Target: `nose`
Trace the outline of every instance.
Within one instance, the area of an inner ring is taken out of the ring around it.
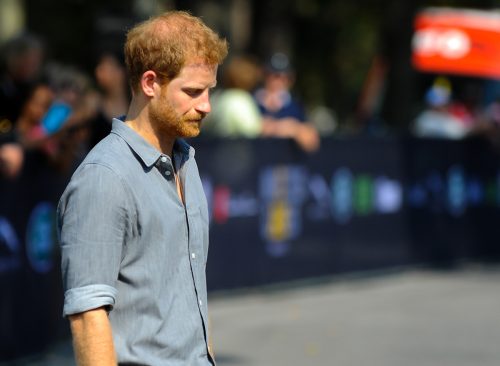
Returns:
[[[208,114],[211,110],[211,106],[209,98],[209,94],[208,90],[205,90],[200,96],[199,100],[196,106],[196,110],[201,113]]]

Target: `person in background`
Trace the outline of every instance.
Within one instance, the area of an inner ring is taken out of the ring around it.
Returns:
[[[40,83],[34,87],[31,93],[23,106],[21,113],[16,123],[16,129],[19,141],[25,149],[29,150],[34,149],[42,149],[47,155],[51,155],[55,154],[56,147],[53,142],[48,137],[47,132],[43,129],[42,121],[54,101],[54,92],[47,83]]]
[[[44,47],[39,38],[31,34],[25,33],[16,36],[6,42],[0,50],[0,174],[0,178],[15,179],[21,171],[25,158],[23,148],[17,141],[15,124],[19,117],[22,108],[31,91],[33,86],[39,79],[44,59]]]
[[[89,130],[88,147],[90,149],[111,132],[112,118],[119,117],[125,115],[128,107],[129,97],[127,89],[126,74],[125,68],[119,56],[105,52],[100,56],[98,61],[94,70],[94,74],[99,94],[98,101],[98,108],[95,117],[90,121]]]
[[[215,365],[209,339],[207,296],[205,270],[208,251],[208,207],[194,156],[195,152],[183,139],[199,135],[203,118],[210,112],[209,90],[216,85],[217,69],[227,54],[227,43],[199,19],[184,12],[175,11],[162,14],[137,25],[128,32],[125,44],[125,60],[133,97],[124,120],[114,119],[111,133],[95,146],[75,172],[61,198],[58,207],[58,225],[61,248],[63,283],[65,294],[63,313],[69,320],[78,365]]]
[[[450,110],[451,102],[451,85],[446,79],[438,78],[425,94],[425,99],[427,106],[417,117],[413,124],[413,132],[416,136],[421,137],[459,139],[463,138],[470,132],[470,125],[465,122]]]
[[[254,95],[263,117],[262,124],[262,137],[292,138],[305,152],[315,152],[319,147],[320,141],[318,133],[312,124],[307,121],[305,111],[303,107],[292,95],[291,91],[294,81],[294,74],[287,56],[282,53],[276,53],[271,58],[265,68],[264,75],[264,83],[263,87],[257,90]]]
[[[227,63],[223,70],[222,78],[223,89],[213,94],[212,99],[212,111],[204,126],[204,130],[210,135],[225,138],[255,138],[260,136],[262,132],[262,116],[252,94],[260,79],[260,70],[257,63],[250,56],[233,56]]]
[[[85,74],[70,66],[54,63],[48,65],[45,80],[35,86],[22,108],[20,117],[16,123],[16,135],[26,152],[42,153],[45,162],[51,167],[60,172],[67,172],[72,170],[75,161],[79,160],[86,150],[86,138],[85,127],[95,113],[96,99],[91,89],[89,80]]]
[[[34,35],[25,33],[12,38],[3,45],[0,53],[3,72],[0,76],[0,120],[4,127],[1,134],[14,133],[14,126],[20,114],[24,104],[34,85],[38,82],[42,69],[44,58],[44,48],[40,40]],[[4,136],[0,140],[4,140],[8,138]]]

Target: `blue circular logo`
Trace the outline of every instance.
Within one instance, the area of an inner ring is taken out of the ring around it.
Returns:
[[[36,272],[43,273],[49,272],[53,266],[56,237],[55,222],[55,210],[53,205],[48,202],[40,202],[32,211],[28,224],[26,236],[26,251],[28,259],[32,267]]]
[[[8,220],[4,217],[0,217],[0,273],[8,272],[19,267],[21,262],[20,263],[20,258],[19,241],[14,229]]]

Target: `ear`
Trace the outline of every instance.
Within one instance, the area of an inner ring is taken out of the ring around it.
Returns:
[[[140,83],[141,88],[144,94],[149,97],[153,97],[155,94],[155,83],[157,80],[157,76],[155,72],[151,70],[147,70],[149,71],[144,72],[141,78]]]

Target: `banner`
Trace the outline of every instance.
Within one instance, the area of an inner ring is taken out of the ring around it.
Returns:
[[[484,140],[448,141],[397,137],[379,138],[360,137],[323,139],[321,149],[312,155],[305,154],[290,140],[218,140],[198,139],[191,141],[196,150],[196,157],[209,206],[210,218],[210,245],[207,273],[209,291],[232,289],[358,271],[379,270],[416,264],[450,266],[466,261],[498,261],[500,257],[500,162],[498,152]],[[55,230],[55,212],[58,200],[69,178],[50,170],[38,156],[27,156],[24,172],[17,181],[0,181],[0,361],[37,352],[69,330],[62,316],[62,294],[59,247]]]
[[[500,78],[500,12],[495,10],[487,11],[445,8],[429,8],[417,14],[415,21],[415,32],[413,38],[413,53],[412,60],[415,67],[419,71],[436,73],[453,74],[468,76],[476,76],[496,79]]]
[[[405,138],[349,138],[323,141],[320,151],[312,155],[303,154],[292,142],[276,140],[246,141],[196,140],[196,154],[209,204],[211,216],[211,242],[207,269],[209,289],[224,289],[370,269],[378,269],[420,263],[447,266],[461,260],[498,258],[500,247],[496,242],[500,229],[496,223],[500,218],[500,164],[498,154],[483,140],[452,141]]]

